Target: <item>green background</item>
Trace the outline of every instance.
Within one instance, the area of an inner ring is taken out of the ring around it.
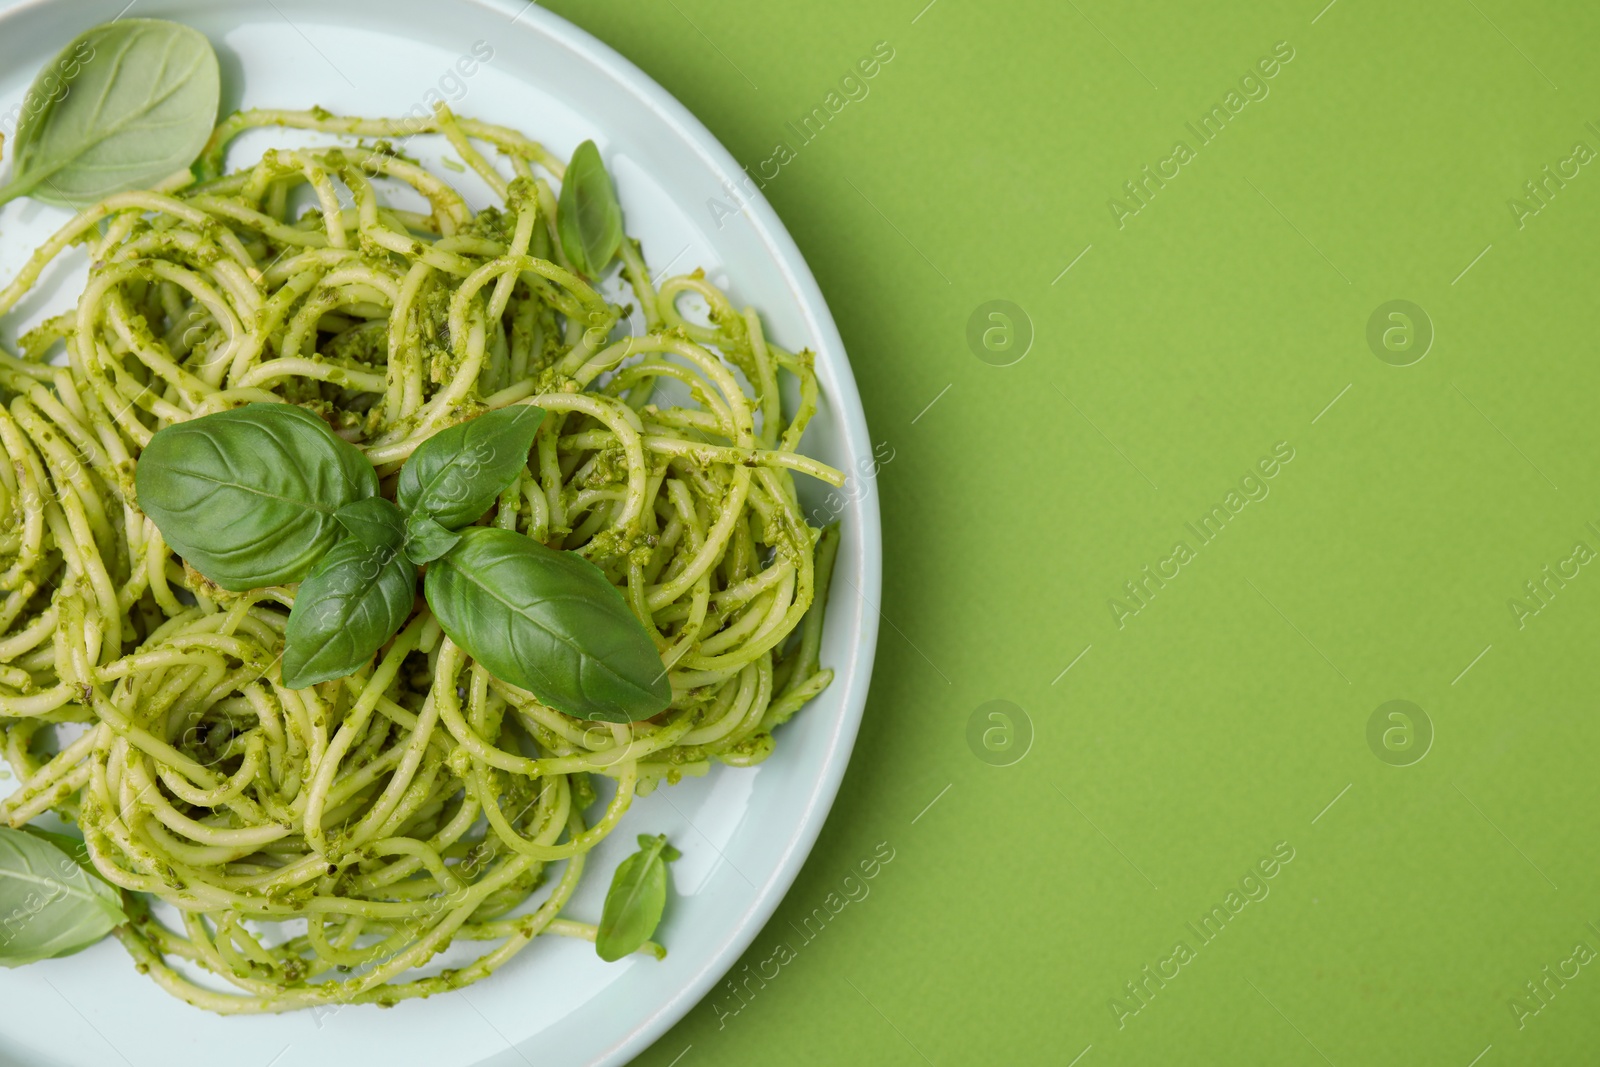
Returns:
[[[757,6],[714,0],[550,3],[660,80],[752,167],[881,40],[895,57],[765,189],[816,273],[847,343],[874,438],[894,452],[877,481],[885,524],[884,628],[861,737],[833,814],[794,889],[742,962],[756,967],[786,941],[794,956],[741,1003],[723,986],[638,1061],[645,1064],[990,1063],[1556,1064],[1597,1062],[1600,967],[1584,966],[1541,1005],[1523,986],[1600,939],[1595,699],[1600,580],[1587,565],[1520,623],[1508,602],[1584,544],[1600,550],[1594,299],[1600,166],[1591,162],[1519,221],[1509,202],[1582,143],[1600,150],[1594,5],[1517,5],[1504,0],[1170,3],[823,2]],[[1368,347],[1368,318],[1394,298],[1419,304],[1437,336],[1419,363],[1392,367]],[[968,347],[968,317],[994,298],[1018,304],[1036,335],[1020,363],[994,367]],[[1421,761],[1396,767],[1368,744],[1368,719],[1395,698],[1419,705],[1436,736]],[[1209,546],[1185,531],[1283,440],[1295,455]],[[1295,54],[1209,145],[1187,130],[1282,40]],[[1209,945],[1187,930],[1281,842],[1294,855]],[[1031,722],[1032,747],[1011,766],[992,766],[968,742],[969,718],[992,699],[1015,703],[1012,760]],[[1120,229],[1107,202],[1182,139],[1197,155]],[[1107,602],[1182,539],[1197,555],[1120,629]],[[895,856],[811,942],[797,928],[883,841]],[[1196,955],[1120,1024],[1110,1002],[1183,940]]]

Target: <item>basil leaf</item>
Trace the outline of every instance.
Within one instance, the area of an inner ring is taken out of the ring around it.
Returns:
[[[139,458],[135,474],[139,507],[154,520],[168,544],[206,577],[226,589],[239,591],[302,580],[342,533],[335,514],[348,503],[378,494],[378,482],[372,467],[358,449],[334,435],[320,417],[288,404],[255,403],[179,424],[158,431]]]
[[[111,929],[127,921],[118,892],[100,879],[91,877],[68,853],[38,834],[0,827],[0,966],[15,967],[50,958],[71,955],[101,940]]]
[[[26,824],[19,828],[22,832],[48,842],[58,848],[71,857],[81,866],[93,873],[92,862],[89,857],[86,843],[83,839],[43,829],[30,824]]]
[[[416,567],[393,547],[370,548],[354,537],[342,541],[325,555],[310,576],[301,583],[287,625],[281,671],[284,686],[299,690],[329,679],[345,677],[369,661],[409,617],[415,600]]]
[[[595,942],[597,954],[609,963],[619,960],[642,947],[655,931],[663,914],[666,896],[666,862],[679,858],[679,852],[668,844],[665,835],[653,837],[641,834],[638,838],[641,850],[628,857],[617,869],[607,895]]]
[[[392,502],[380,496],[374,496],[352,502],[339,509],[334,516],[341,526],[368,548],[399,548],[405,536],[405,523],[399,508]]]
[[[543,409],[529,405],[515,405],[489,412],[434,434],[417,448],[402,469],[396,488],[396,502],[409,519],[418,514],[428,515],[450,530],[472,523],[486,512],[527,463],[530,449],[544,415]]]
[[[557,228],[563,249],[569,261],[583,274],[594,277],[604,271],[618,251],[622,237],[622,212],[613,186],[595,143],[590,140],[582,143],[573,154],[564,176],[558,202]]]
[[[414,514],[406,524],[404,548],[406,555],[415,563],[419,565],[431,562],[448,552],[461,538],[461,532],[448,529],[426,514]]]
[[[205,35],[192,28],[156,19],[124,19],[88,30],[65,48],[32,84],[16,135],[12,181],[0,191],[0,204],[24,194],[57,206],[81,208],[118,192],[145,188],[191,165],[205,145],[216,122],[220,93],[219,61]]]
[[[531,692],[546,705],[581,719],[614,722],[636,721],[664,711],[672,694],[657,648],[618,591],[597,567],[573,553],[553,550],[524,535],[496,528],[470,527],[450,552],[428,566],[425,589],[429,603],[443,630],[496,677]]]
[[[31,824],[26,824],[19,828],[23,832],[53,844],[71,857],[86,873],[110,886],[101,873],[95,868],[89,855],[87,845],[83,838],[42,829]]]

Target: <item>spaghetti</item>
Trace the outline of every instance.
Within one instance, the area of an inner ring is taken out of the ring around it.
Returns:
[[[93,262],[78,307],[22,336],[18,355],[0,350],[0,450],[0,743],[22,786],[0,804],[0,818],[16,827],[50,810],[80,826],[95,868],[112,884],[171,906],[156,913],[137,895],[119,937],[140,968],[184,1001],[221,1013],[275,1012],[326,1004],[399,1002],[483,979],[543,933],[593,940],[595,926],[563,916],[592,848],[619,824],[634,797],[720,762],[748,767],[772,752],[774,730],[832,681],[818,650],[837,533],[809,527],[796,497],[793,471],[841,484],[839,473],[797,451],[819,397],[810,352],[787,353],[698,272],[654,285],[635,241],[623,241],[623,269],[638,311],[611,302],[567,264],[555,226],[561,161],[517,132],[440,112],[427,122],[340,118],[321,111],[235,114],[216,130],[193,183],[113,196],[79,215],[39,249],[0,296],[0,316],[12,311],[62,252],[84,243]],[[449,641],[424,606],[362,671],[303,690],[284,689],[276,672],[293,586],[227,593],[184,565],[137,506],[132,475],[140,450],[161,427],[253,401],[301,404],[362,450],[385,482],[429,435],[486,410],[532,402],[547,412],[528,464],[484,521],[584,555],[607,574],[655,639],[674,691],[669,710],[649,721],[615,725],[573,720],[493,677]],[[383,139],[441,133],[501,204],[475,213],[458,191]],[[359,146],[268,150],[254,167],[224,174],[227,146],[243,131],[270,125],[366,138]],[[433,974],[421,969],[453,942],[482,943],[471,964]],[[798,383],[791,415],[779,399],[784,377]],[[416,211],[392,206],[393,191],[422,200]]]

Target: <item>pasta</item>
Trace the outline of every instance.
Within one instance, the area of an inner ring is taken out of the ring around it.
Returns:
[[[543,933],[594,940],[595,926],[564,915],[592,847],[617,827],[634,797],[721,763],[749,767],[773,751],[773,731],[832,681],[818,654],[837,532],[807,525],[792,480],[797,471],[840,486],[841,475],[798,451],[820,395],[810,353],[784,351],[698,272],[654,285],[636,242],[623,240],[623,271],[637,305],[630,315],[569,267],[555,229],[561,161],[516,131],[440,112],[429,121],[346,119],[323,112],[242,112],[218,126],[193,182],[115,195],[81,214],[40,248],[0,296],[0,317],[14,310],[63,251],[86,244],[93,264],[77,307],[24,335],[15,354],[0,349],[0,517],[0,743],[22,786],[0,804],[0,819],[16,827],[48,811],[79,824],[98,872],[137,897],[118,936],[140,968],[174,995],[218,1013],[274,1012],[337,1003],[393,1003],[481,980]],[[363,450],[384,483],[431,434],[483,411],[529,402],[548,411],[529,463],[484,521],[578,553],[603,569],[656,640],[673,689],[672,706],[654,720],[618,725],[573,720],[491,676],[447,639],[424,605],[366,669],[305,690],[284,689],[276,673],[293,586],[228,593],[183,564],[137,507],[132,471],[158,428],[253,402],[300,404]],[[501,202],[481,211],[392,142],[419,133],[441,134]],[[227,146],[242,131],[273,125],[367,139],[352,146],[268,150],[257,165],[225,175]],[[423,968],[454,941],[480,946],[471,964],[433,974]],[[413,211],[391,204],[396,189],[422,205]],[[798,383],[786,416],[780,378]]]

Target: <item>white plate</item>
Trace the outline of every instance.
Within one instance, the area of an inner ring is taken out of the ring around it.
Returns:
[[[660,938],[671,948],[668,960],[603,964],[588,945],[554,937],[541,939],[489,979],[464,991],[384,1009],[369,1007],[265,1017],[220,1018],[175,1001],[137,973],[120,946],[110,941],[75,957],[0,972],[0,1062],[58,1067],[126,1062],[133,1065],[412,1065],[620,1064],[639,1053],[695,1005],[746,948],[775,909],[814,843],[843,775],[865,700],[876,638],[881,552],[868,434],[858,395],[835,325],[799,252],[766,202],[739,183],[740,167],[693,116],[632,64],[570,23],[520,0],[397,0],[335,4],[313,0],[139,0],[129,16],[172,18],[202,28],[219,48],[226,84],[225,106],[325,107],[347,113],[394,116],[443,94],[463,114],[512,125],[566,156],[583,138],[594,137],[617,178],[630,232],[640,237],[652,268],[677,273],[702,265],[713,279],[730,281],[735,300],[757,306],[779,344],[815,349],[826,404],[803,445],[807,452],[852,473],[849,490],[834,507],[844,529],[822,657],[838,673],[834,686],[780,731],[776,754],[755,770],[720,769],[637,802],[618,834],[600,848],[569,915],[597,919],[607,876],[640,831],[668,832],[685,854],[671,869],[673,893]],[[0,0],[0,132],[38,68],[83,29],[117,16],[127,0]],[[22,200],[0,210],[0,285],[65,214]],[[8,346],[18,323],[72,303],[82,275],[62,268],[47,276],[49,291],[4,325]],[[476,47],[494,54],[467,77],[455,65]]]

